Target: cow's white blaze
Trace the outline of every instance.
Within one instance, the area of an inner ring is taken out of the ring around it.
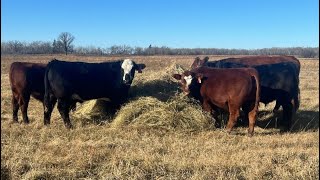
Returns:
[[[186,82],[186,85],[189,87],[191,83],[192,79],[192,77],[190,74],[189,76],[185,76],[184,78]]]
[[[123,80],[125,80],[125,75],[130,73],[134,65],[132,61],[133,60],[127,59],[125,59],[122,64],[121,67],[123,70],[124,71]]]

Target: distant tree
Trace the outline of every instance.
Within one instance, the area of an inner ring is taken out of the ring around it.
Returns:
[[[58,44],[60,44],[63,48],[64,51],[67,56],[68,52],[72,52],[73,48],[72,42],[73,42],[75,38],[71,33],[67,32],[62,32],[58,37]]]
[[[58,39],[54,39],[53,43],[52,44],[52,53],[65,53],[65,49],[63,44],[62,41],[61,41]],[[71,46],[72,49],[75,47]],[[69,53],[71,50],[68,50]]]
[[[22,51],[24,47],[23,43],[19,41],[15,40],[16,41],[9,41],[8,44],[10,51],[14,54],[18,54],[22,53]]]

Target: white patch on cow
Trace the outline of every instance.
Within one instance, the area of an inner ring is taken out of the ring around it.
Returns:
[[[122,64],[121,67],[123,70],[124,71],[123,80],[125,80],[125,75],[130,73],[134,65],[133,61],[129,59],[125,59]]]
[[[83,99],[77,94],[72,94],[71,98],[74,100],[78,100],[83,101]]]
[[[186,82],[186,85],[189,86],[190,86],[190,85],[192,81],[192,77],[190,74],[189,76],[185,76],[184,78]]]

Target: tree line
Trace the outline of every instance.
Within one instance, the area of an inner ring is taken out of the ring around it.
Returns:
[[[58,54],[65,53],[66,55],[69,53],[80,55],[293,55],[298,57],[309,58],[319,58],[319,47],[288,47],[282,48],[276,47],[272,48],[252,49],[236,49],[214,48],[171,48],[163,46],[161,47],[152,47],[151,45],[147,47],[133,47],[126,45],[113,45],[113,46],[104,48],[92,46],[80,46],[76,47],[72,44],[75,39],[73,35],[67,32],[63,32],[57,37],[59,38],[53,40],[53,42],[45,41],[37,41],[29,42],[13,41],[1,42],[1,54]]]

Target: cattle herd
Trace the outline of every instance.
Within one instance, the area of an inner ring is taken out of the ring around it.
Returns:
[[[240,109],[244,112],[243,122],[249,126],[248,133],[249,137],[253,135],[255,122],[257,117],[259,101],[266,104],[275,100],[276,104],[273,111],[278,111],[282,105],[282,119],[279,124],[285,128],[282,130],[287,131],[291,128],[294,114],[299,108],[300,99],[299,82],[300,64],[299,60],[292,56],[247,56],[249,57],[229,58],[216,61],[209,61],[208,56],[202,59],[196,57],[190,69],[180,74],[173,74],[173,77],[179,81],[182,91],[189,96],[198,100],[202,105],[204,110],[210,113],[216,120],[216,126],[220,127],[222,123],[218,121],[217,114],[220,110],[225,110],[229,112],[229,118],[226,129],[229,134],[240,115]],[[18,110],[21,109],[23,119],[24,123],[29,123],[27,114],[28,104],[31,96],[43,103],[44,111],[44,125],[50,124],[50,119],[52,111],[56,103],[59,112],[67,129],[72,127],[69,115],[70,110],[74,110],[77,102],[81,103],[87,100],[96,99],[107,99],[111,100],[112,108],[119,109],[121,105],[127,101],[128,93],[137,70],[140,74],[145,67],[145,64],[137,64],[132,59],[127,59],[110,62],[93,63],[77,62],[69,62],[54,59],[47,64],[19,62],[15,62],[11,64],[9,75],[12,93],[13,122],[18,122]]]

